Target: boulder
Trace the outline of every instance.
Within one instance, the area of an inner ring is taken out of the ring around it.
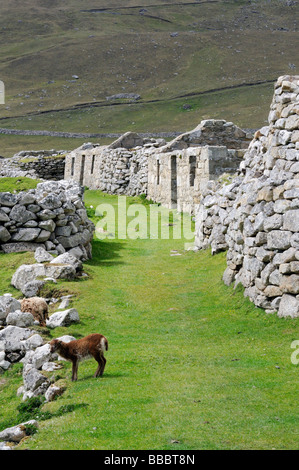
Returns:
[[[27,339],[20,342],[22,346],[22,349],[25,349],[26,351],[30,351],[34,350],[39,347],[43,345],[44,341],[42,337],[37,333],[35,334],[34,334]]]
[[[3,451],[8,450],[12,450],[12,446],[8,445],[6,445],[8,444],[4,442],[0,442],[0,451],[3,450]]]
[[[51,372],[62,368],[63,367],[55,362],[47,361],[49,362],[45,362],[42,366],[42,370],[44,371]]]
[[[45,281],[34,280],[27,283],[23,286],[21,290],[24,296],[28,298],[38,296],[38,295],[42,288],[45,284]]]
[[[54,384],[52,384],[47,390],[45,394],[45,398],[47,402],[49,402],[55,400],[56,398],[57,397],[63,394],[65,390],[65,387],[61,387]]]
[[[83,267],[82,262],[76,257],[68,252],[66,252],[62,254],[51,260],[50,264],[63,264],[70,265],[74,267],[76,271],[82,271]]]
[[[34,353],[31,357],[31,361],[32,365],[35,369],[41,369],[44,363],[49,362],[49,361],[52,357],[52,355],[50,351],[50,346],[49,344],[45,344],[35,349]]]
[[[30,428],[33,426],[37,428],[38,428],[38,422],[35,420],[30,420],[13,427],[7,428],[1,432],[0,433],[0,441],[19,443],[25,436],[26,438],[27,432],[26,427]]]
[[[45,276],[45,272],[43,264],[27,265],[26,264],[20,266],[13,275],[11,283],[16,289],[22,290],[22,289],[25,285],[26,284],[31,281],[35,281],[37,277],[43,277]]]
[[[68,326],[73,323],[77,323],[81,321],[80,320],[79,315],[77,310],[73,308],[58,312],[56,312],[52,314],[48,320],[46,321],[47,327],[53,329],[57,327],[64,326]]]
[[[41,386],[45,391],[50,385],[50,383],[46,376],[44,375],[35,368],[30,364],[28,364],[24,367],[23,374],[24,385],[25,391],[27,391],[36,392],[38,389],[41,390]],[[39,394],[38,392],[36,395]]]
[[[34,220],[38,217],[32,212],[26,209],[24,205],[16,204],[12,209],[10,213],[9,217],[19,223],[23,224],[30,220]]]
[[[5,294],[2,296],[0,296],[0,322],[5,320],[7,316],[10,312],[13,312],[21,309],[21,306],[20,302],[12,297],[11,294]]]
[[[0,361],[0,370],[1,372],[6,370],[10,368],[9,367],[11,366],[11,363],[8,361],[4,359],[3,359],[1,360]]]
[[[22,341],[27,340],[31,336],[36,333],[36,332],[27,328],[23,328],[16,326],[10,325],[0,331],[0,342],[5,342],[5,350],[8,352],[18,351],[23,349],[23,345]]]
[[[9,325],[17,326],[23,328],[29,327],[33,325],[34,323],[34,318],[32,314],[28,312],[23,312],[19,310],[17,310],[17,311],[9,313],[6,318],[6,324]]]
[[[73,280],[76,276],[76,269],[71,264],[66,264],[54,263],[53,259],[53,263],[49,263],[45,264],[39,263],[31,265],[21,265],[14,274],[11,282],[14,287],[22,291],[28,289],[26,286],[29,282],[36,281],[37,278],[41,278],[40,281],[44,278],[62,279],[66,279]]]
[[[11,243],[6,243],[2,244],[1,249],[2,249],[4,253],[27,252],[33,252],[40,246],[44,246],[44,245],[32,242],[12,242],[14,243],[9,242]]]
[[[0,194],[0,205],[3,206],[8,207],[12,207],[16,205],[18,200],[18,196],[10,193],[8,192],[3,192],[1,193]]]
[[[299,299],[292,295],[287,294],[283,294],[285,295],[282,295],[281,300],[279,305],[278,316],[281,317],[299,317]]]

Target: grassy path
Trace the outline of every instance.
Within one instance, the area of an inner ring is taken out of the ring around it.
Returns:
[[[298,368],[291,363],[291,342],[299,338],[298,321],[267,315],[244,299],[242,292],[224,286],[221,279],[225,264],[225,253],[213,257],[207,252],[184,252],[184,240],[115,240],[101,241],[94,239],[93,259],[86,264],[87,280],[63,283],[63,287],[77,294],[71,305],[79,310],[81,324],[50,331],[53,337],[69,334],[79,337],[94,332],[100,332],[109,338],[106,372],[101,380],[92,378],[97,364],[91,359],[79,366],[79,379],[75,384],[70,381],[70,365],[65,363],[58,375],[67,383],[67,389],[63,396],[51,403],[44,405],[43,409],[54,413],[63,405],[74,405],[73,412],[40,422],[40,431],[22,444],[19,448],[38,449],[173,449],[295,449],[298,443],[298,408],[297,404]],[[22,383],[18,367],[2,376],[8,381],[1,385],[0,426],[3,419],[14,416],[14,409],[20,401],[16,396],[16,388]],[[86,204],[95,206],[102,202],[116,204],[118,198],[100,195],[95,191],[87,191]],[[171,250],[177,250],[182,256],[171,256]],[[0,285],[2,289],[8,278],[7,274]],[[10,259],[20,261],[19,254]],[[5,260],[0,254],[1,267]]]

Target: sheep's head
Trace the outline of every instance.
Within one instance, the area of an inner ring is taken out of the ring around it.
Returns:
[[[59,349],[61,345],[61,341],[57,339],[52,339],[54,340],[51,340],[49,344],[50,346],[50,352],[53,353],[59,350]]]

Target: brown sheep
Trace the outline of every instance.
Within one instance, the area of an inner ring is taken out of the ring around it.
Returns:
[[[104,352],[108,350],[108,342],[105,336],[95,333],[87,336],[78,340],[73,340],[68,343],[66,343],[58,339],[51,340],[50,347],[51,353],[57,352],[63,358],[72,362],[72,381],[76,381],[78,374],[78,366],[80,361],[92,357],[98,362],[98,367],[94,375],[96,377],[102,376],[106,365],[106,359],[104,356]]]
[[[26,298],[22,299],[21,304],[21,311],[24,312],[28,312],[32,314],[35,320],[39,321],[40,325],[44,327],[46,326],[46,319],[48,319],[48,305],[44,299],[39,297],[33,297],[29,298]]]

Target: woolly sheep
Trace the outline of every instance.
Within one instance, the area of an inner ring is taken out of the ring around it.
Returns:
[[[21,304],[21,311],[24,312],[28,312],[32,314],[35,320],[39,321],[40,325],[44,327],[45,325],[46,327],[46,319],[48,319],[48,305],[44,299],[39,297],[33,297],[31,298],[26,298],[22,299]]]

